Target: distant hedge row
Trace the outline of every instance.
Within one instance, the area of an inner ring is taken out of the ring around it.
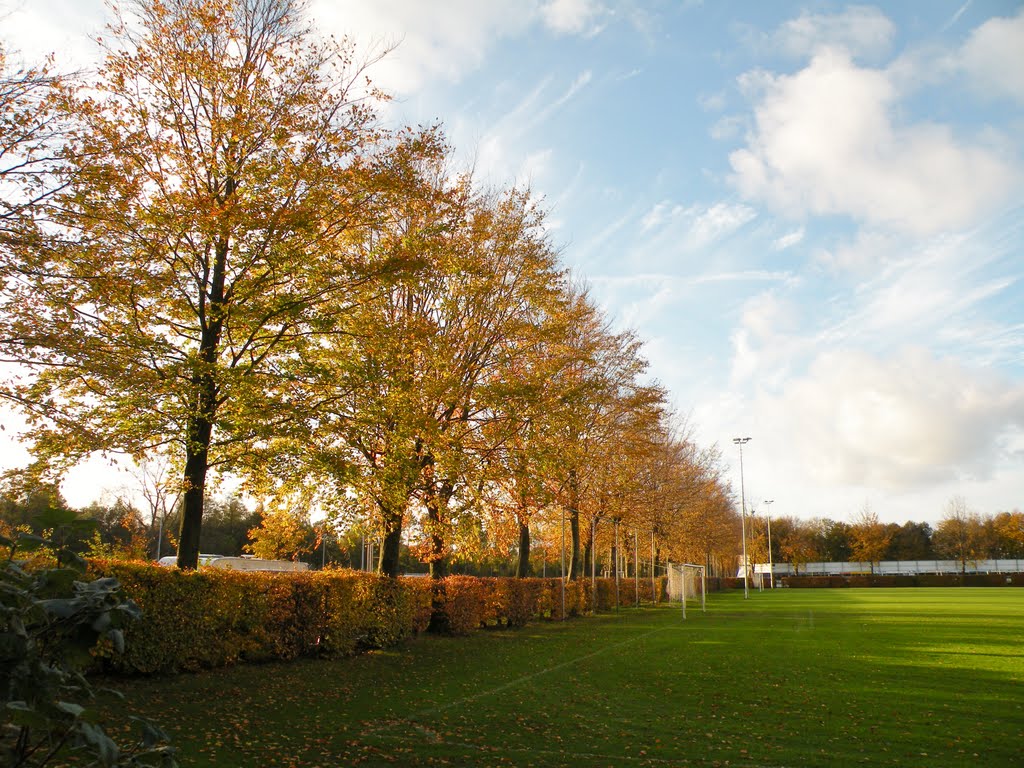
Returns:
[[[905,575],[792,576],[776,577],[776,583],[787,587],[800,588],[890,587],[941,587],[964,586],[973,587],[1024,586],[1024,574],[927,574]]]
[[[430,629],[453,634],[466,634],[488,626],[522,626],[535,619],[562,619],[562,585],[559,579],[482,578],[463,576],[452,576],[438,582],[434,589],[434,620]],[[569,617],[616,608],[616,589],[614,579],[602,578],[593,583],[588,579],[566,583],[565,591],[565,615]],[[649,578],[638,581],[640,602],[652,603],[652,586],[656,602],[664,600],[666,578],[660,576],[653,585]],[[619,581],[618,604],[625,606],[636,604],[638,591],[634,580],[624,579]]]
[[[307,656],[346,656],[370,649],[387,647],[427,630],[463,635],[488,626],[521,626],[533,620],[562,618],[562,596],[559,579],[518,579],[453,576],[437,582],[422,578],[390,579],[375,575],[343,570],[299,573],[268,573],[205,569],[187,572],[140,563],[95,560],[91,565],[94,575],[117,577],[126,595],[142,607],[143,618],[127,627],[125,652],[117,655],[111,647],[99,647],[95,654],[106,671],[135,674],[163,673],[223,666],[240,661],[287,660]],[[595,593],[589,580],[568,583],[565,590],[565,615],[574,616],[615,607],[615,580],[599,579]],[[638,599],[634,581],[619,580],[619,604],[632,605]],[[649,579],[640,581],[640,600],[651,603],[652,583]],[[665,579],[661,577],[653,587],[662,600]]]

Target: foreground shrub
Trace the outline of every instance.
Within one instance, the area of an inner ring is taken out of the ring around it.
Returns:
[[[99,640],[120,651],[124,644],[123,630],[139,619],[139,607],[124,598],[118,581],[109,577],[86,579],[86,563],[65,548],[35,536],[21,534],[16,538],[0,537],[0,546],[6,551],[0,567],[0,688],[3,698],[0,710],[0,757],[6,766],[40,767],[58,761],[62,764],[109,766],[176,766],[166,735],[150,724],[136,719],[140,732],[137,742],[127,747],[117,745],[97,723],[88,707],[97,694],[83,673],[90,662],[90,650]],[[26,551],[52,550],[52,559],[29,566],[19,557]]]

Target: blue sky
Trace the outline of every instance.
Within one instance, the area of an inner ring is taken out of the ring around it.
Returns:
[[[389,122],[443,122],[464,163],[473,163],[482,182],[529,183],[550,209],[551,238],[614,321],[644,338],[653,376],[666,386],[702,444],[720,444],[738,490],[738,463],[731,437],[751,436],[744,454],[747,499],[763,511],[762,499],[773,498],[772,514],[849,519],[867,504],[885,521],[937,520],[954,493],[984,514],[1024,505],[1024,3],[941,0],[860,5],[826,2],[602,2],[598,0],[311,0],[310,16],[320,32],[352,36],[365,52],[384,41],[399,44],[369,75],[396,98],[383,113]],[[4,2],[4,37],[30,59],[53,50],[81,65],[95,55],[86,35],[101,32],[105,10],[95,0]],[[72,479],[68,496],[83,502],[80,481]]]

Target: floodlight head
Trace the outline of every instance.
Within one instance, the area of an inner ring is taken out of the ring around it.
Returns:
[[[737,437],[732,439],[735,444],[741,445],[745,444],[752,439],[749,437]]]

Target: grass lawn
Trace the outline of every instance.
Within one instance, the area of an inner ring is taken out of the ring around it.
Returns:
[[[244,666],[192,675],[118,682],[130,709],[153,719],[172,734],[183,766],[231,767],[384,765],[645,766],[977,766],[1024,766],[1024,588],[783,590],[710,595],[706,615],[691,607],[684,623],[677,606],[622,611],[615,615],[481,633],[469,638],[422,637],[400,649],[351,659]]]

